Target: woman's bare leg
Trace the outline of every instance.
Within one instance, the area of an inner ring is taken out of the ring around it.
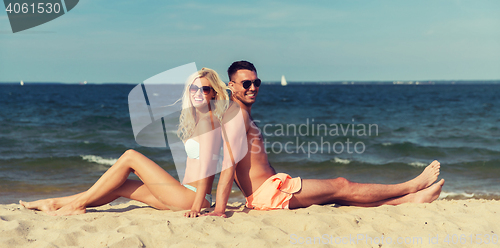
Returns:
[[[189,209],[194,199],[195,193],[181,185],[177,180],[170,175],[154,162],[136,151],[130,150],[123,154],[113,166],[105,172],[97,182],[88,190],[82,193],[67,197],[55,198],[61,203],[54,207],[61,207],[56,211],[51,213],[54,215],[68,215],[85,213],[86,207],[106,203],[122,195],[129,198],[139,200],[161,209]],[[143,184],[131,183],[134,180],[127,180],[128,175],[133,172],[141,178]]]
[[[132,190],[129,195],[138,198],[146,198],[152,196],[158,200],[158,202],[164,205],[162,208],[177,209],[187,209],[191,207],[195,194],[190,190],[186,188],[154,162],[136,151],[128,150],[118,160],[111,168],[106,171],[96,183],[91,188],[74,199],[70,203],[51,213],[54,215],[69,215],[85,213],[86,207],[99,203],[106,202],[109,194],[116,190],[126,182],[129,174],[133,172],[139,176],[148,190]]]
[[[89,207],[98,207],[109,203],[120,197],[123,197],[142,202],[158,209],[166,210],[168,208],[160,202],[150,193],[148,188],[140,181],[127,179],[119,188],[95,201],[86,206]],[[28,209],[39,210],[45,212],[53,212],[70,203],[85,193],[84,192],[73,195],[64,197],[44,199],[32,202],[19,201],[21,205]]]
[[[437,180],[439,174],[440,162],[434,161],[428,165],[420,175],[413,179],[404,183],[391,185],[379,184],[364,184],[351,182],[344,178],[326,179],[327,180],[315,179],[306,179],[302,180],[302,190],[295,194],[290,201],[290,208],[308,207],[314,204],[324,204],[340,202],[344,202],[369,203],[369,204],[380,201],[398,197],[417,192],[428,187]]]
[[[97,201],[93,202],[86,207],[95,207],[104,205],[109,203],[115,200],[120,197],[124,197],[130,199],[142,202],[152,207],[163,210],[168,210],[169,208],[161,202],[151,193],[146,185],[142,181],[134,180],[127,179],[125,183],[120,186],[120,187],[104,197],[101,198]],[[195,193],[191,191],[194,196]],[[188,194],[192,194],[191,193],[187,192]]]

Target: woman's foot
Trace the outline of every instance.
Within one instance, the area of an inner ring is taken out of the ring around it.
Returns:
[[[20,199],[19,204],[28,209],[35,210],[37,210],[45,212],[50,212],[58,210],[59,208],[57,205],[55,200],[53,199],[44,199],[42,200],[35,201],[31,202],[25,202],[21,200]]]
[[[65,216],[82,214],[86,213],[86,207],[83,207],[79,206],[75,207],[71,204],[69,204],[67,205],[62,207],[57,210],[58,211],[46,212],[50,215],[55,216]]]

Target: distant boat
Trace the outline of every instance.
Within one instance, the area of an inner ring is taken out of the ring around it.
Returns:
[[[86,85],[87,83],[87,81],[83,81],[85,82],[81,82],[78,84],[82,85]]]
[[[287,82],[284,75],[282,75],[281,80],[281,84],[282,86],[286,86],[287,84]]]
[[[22,87],[24,84],[24,83],[21,79],[20,84]]]

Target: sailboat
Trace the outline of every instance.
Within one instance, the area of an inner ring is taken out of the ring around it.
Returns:
[[[287,82],[284,75],[282,75],[281,80],[281,84],[282,86],[286,86],[287,84]]]
[[[21,79],[20,84],[22,87],[24,84],[24,83]]]

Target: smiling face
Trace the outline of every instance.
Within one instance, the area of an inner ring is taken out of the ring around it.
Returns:
[[[242,69],[233,74],[231,83],[229,81],[229,87],[230,85],[233,93],[232,96],[236,102],[238,101],[249,107],[256,101],[256,97],[260,88],[256,86],[252,83],[248,89],[244,89],[242,82],[246,80],[254,81],[254,80],[258,79],[256,72],[244,69]]]
[[[203,90],[204,85],[206,87],[212,87],[211,86],[210,81],[205,78],[196,78],[196,79],[192,84],[190,88],[190,99],[192,104],[195,108],[199,108],[206,105],[209,101],[215,97],[215,91],[211,88],[210,89],[210,90],[206,95]],[[197,89],[196,91],[194,90]]]

